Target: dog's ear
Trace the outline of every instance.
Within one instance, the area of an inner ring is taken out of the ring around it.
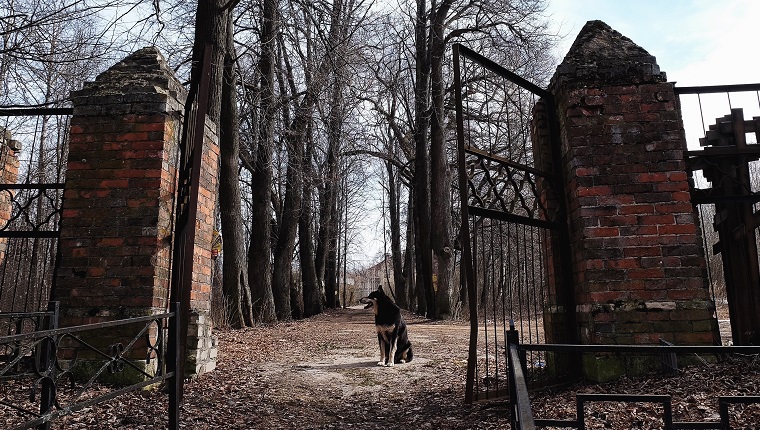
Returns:
[[[382,285],[379,285],[377,291],[382,292],[384,293]]]

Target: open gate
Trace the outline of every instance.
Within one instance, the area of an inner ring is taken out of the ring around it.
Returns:
[[[552,94],[464,46],[454,45],[454,60],[458,148],[459,185],[461,204],[464,279],[467,285],[471,328],[466,394],[466,403],[505,396],[508,388],[507,335],[511,325],[519,330],[521,344],[575,343],[573,292],[563,179],[555,167],[560,164],[558,126]],[[563,365],[541,350],[525,358],[532,378],[557,380],[564,372]]]

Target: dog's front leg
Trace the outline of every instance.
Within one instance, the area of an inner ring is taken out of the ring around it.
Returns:
[[[394,335],[391,336],[391,340],[389,343],[389,348],[388,355],[387,366],[392,367],[394,366],[395,362],[395,355],[397,348],[397,346],[398,336]]]
[[[393,357],[391,351],[392,344],[391,343],[387,332],[383,332],[383,339],[384,343],[383,347],[384,359],[381,365],[388,366],[392,366],[393,361]]]
[[[380,361],[376,364],[379,366],[384,366],[385,364],[385,359],[386,355],[385,354],[386,350],[385,345],[388,342],[385,342],[383,333],[379,332],[378,333],[378,338],[380,353]]]

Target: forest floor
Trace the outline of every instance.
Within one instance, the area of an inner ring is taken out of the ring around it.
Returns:
[[[187,382],[181,420],[182,427],[190,429],[371,429],[404,428],[435,429],[509,429],[508,413],[504,402],[481,403],[471,406],[463,404],[469,325],[465,323],[432,321],[405,313],[414,350],[414,361],[392,367],[379,367],[376,338],[371,311],[360,309],[330,310],[316,317],[265,328],[252,328],[236,331],[218,329],[219,349],[217,369]],[[682,370],[679,377],[655,376],[603,385],[579,384],[560,391],[535,394],[532,399],[535,416],[543,418],[575,419],[575,392],[673,394],[674,413],[678,421],[717,420],[717,396],[760,394],[760,361],[755,357],[738,357],[724,362]],[[122,396],[61,419],[53,427],[68,429],[158,429],[166,427],[166,395],[159,390],[149,390]],[[620,405],[603,403],[586,413],[588,428],[663,428],[655,406],[647,404]],[[754,405],[745,409],[733,408],[733,428],[759,429],[760,407]]]

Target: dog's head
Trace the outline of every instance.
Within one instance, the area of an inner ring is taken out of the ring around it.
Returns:
[[[367,297],[363,297],[359,299],[360,303],[365,304],[365,309],[369,309],[375,307],[376,307],[378,301],[385,299],[387,296],[384,292],[381,285],[378,289],[370,293]]]

